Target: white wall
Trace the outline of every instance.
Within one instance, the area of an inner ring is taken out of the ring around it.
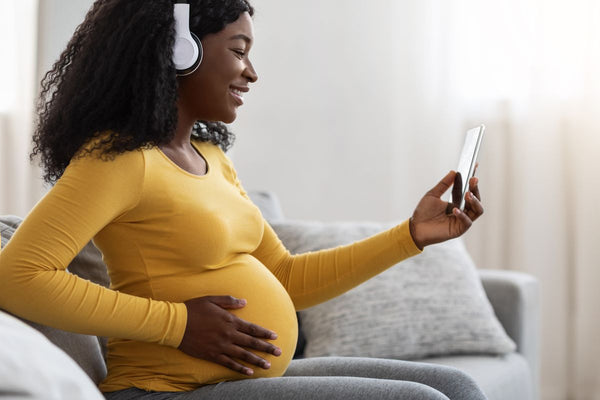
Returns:
[[[58,58],[77,27],[83,20],[88,9],[92,6],[93,0],[40,0],[39,4],[38,29],[38,47],[38,82]]]
[[[456,168],[458,143],[463,133],[463,126],[452,125],[451,118],[443,116],[443,109],[435,83],[426,81],[427,71],[419,70],[411,60],[440,56],[437,50],[428,47],[429,35],[436,35],[436,14],[418,15],[418,8],[409,2],[379,0],[374,4],[363,0],[286,2],[278,0],[255,0],[255,44],[251,55],[260,78],[252,88],[233,128],[238,138],[232,154],[242,182],[247,189],[271,189],[279,194],[287,216],[291,218],[331,220],[365,219],[386,220],[408,217],[421,196],[449,170]],[[448,134],[442,143],[431,141],[446,129]],[[430,25],[432,29],[414,29],[416,23]]]

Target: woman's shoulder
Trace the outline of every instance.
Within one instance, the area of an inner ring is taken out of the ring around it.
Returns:
[[[111,148],[118,134],[108,131],[99,133],[88,139],[79,149],[75,154],[73,158],[75,159],[80,158],[86,158],[86,157],[98,159],[98,158],[103,159],[114,158],[114,156],[133,154],[136,155],[146,148],[144,146],[131,150],[122,150],[116,151]]]
[[[143,148],[139,148],[132,150],[118,151],[120,152],[110,151],[111,144],[114,139],[114,135],[110,132],[103,132],[88,140],[74,155],[67,169],[79,168],[90,168],[104,170],[120,170],[125,173],[132,169],[136,170],[144,166]]]

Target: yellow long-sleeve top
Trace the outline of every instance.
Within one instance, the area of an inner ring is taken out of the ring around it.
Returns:
[[[181,169],[156,147],[128,152],[103,161],[94,154],[73,159],[61,178],[45,197],[36,205],[0,254],[0,307],[34,321],[76,332],[110,337],[108,349],[108,376],[101,385],[102,391],[113,391],[131,387],[160,391],[180,391],[191,390],[205,384],[246,378],[240,374],[213,363],[188,356],[177,349],[185,330],[187,318],[184,300],[209,295],[230,295],[248,300],[246,307],[232,312],[241,318],[277,332],[279,338],[272,341],[283,350],[279,357],[261,353],[271,364],[270,370],[255,368],[254,378],[282,376],[294,353],[297,337],[295,310],[312,306],[338,295],[403,259],[419,252],[410,235],[407,222],[357,243],[328,250],[291,256],[240,186],[231,162],[216,145],[193,141],[194,146],[207,162],[207,175],[198,176]],[[65,268],[91,238],[102,252],[111,280],[111,288],[107,289],[68,273]]]

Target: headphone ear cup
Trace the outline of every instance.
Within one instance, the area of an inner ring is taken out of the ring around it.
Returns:
[[[196,35],[192,32],[190,32],[192,38],[196,44],[198,49],[198,55],[196,59],[193,64],[189,67],[185,69],[181,70],[177,69],[177,76],[186,76],[191,74],[197,70],[201,63],[203,59],[203,48],[201,42]]]

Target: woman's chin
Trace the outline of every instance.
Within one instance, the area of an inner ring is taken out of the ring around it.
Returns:
[[[228,113],[224,115],[215,116],[209,117],[202,117],[198,119],[202,121],[213,122],[221,122],[227,124],[233,123],[236,119],[237,117],[237,113],[234,109],[234,111]]]
[[[222,119],[222,122],[228,124],[232,123],[236,120],[237,116],[237,112],[234,110],[232,113],[225,118]]]

